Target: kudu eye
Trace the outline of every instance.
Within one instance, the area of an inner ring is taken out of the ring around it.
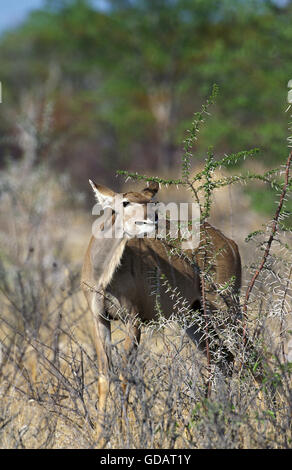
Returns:
[[[129,201],[123,201],[123,207],[127,207],[130,203]]]

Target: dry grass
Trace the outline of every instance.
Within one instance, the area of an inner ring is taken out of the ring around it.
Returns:
[[[0,448],[94,448],[100,446],[95,437],[94,426],[98,418],[96,405],[97,399],[96,380],[98,373],[93,340],[92,321],[79,288],[80,266],[90,232],[91,216],[86,215],[79,198],[73,195],[68,180],[61,178],[57,179],[47,168],[24,172],[20,165],[12,165],[0,179],[1,246],[0,257],[0,296],[1,308],[0,339],[1,343],[0,386],[1,403]],[[265,380],[259,385],[247,369],[225,379],[215,367],[210,400],[205,398],[206,365],[204,357],[191,345],[185,332],[175,320],[152,327],[144,326],[136,362],[124,371],[129,383],[129,410],[121,428],[120,421],[125,402],[118,377],[122,365],[119,352],[123,341],[123,325],[120,321],[113,325],[113,343],[114,369],[111,375],[111,391],[108,399],[105,432],[107,448],[291,448],[291,365],[287,362],[291,323],[289,260],[280,249],[257,286],[249,310],[249,329],[251,335],[259,330],[257,342],[261,347],[265,363]]]

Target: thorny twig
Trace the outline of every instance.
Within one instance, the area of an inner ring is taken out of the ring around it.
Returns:
[[[278,223],[281,212],[287,191],[289,183],[289,173],[291,164],[292,156],[292,150],[288,157],[285,168],[285,179],[281,195],[280,196],[279,203],[273,219],[271,231],[263,257],[259,266],[255,272],[250,282],[246,291],[244,303],[243,308],[243,316],[244,320],[243,331],[243,339],[245,345],[246,343],[247,314],[247,307],[250,296],[256,281],[260,273],[263,269],[265,265],[271,249],[272,244],[278,229]]]

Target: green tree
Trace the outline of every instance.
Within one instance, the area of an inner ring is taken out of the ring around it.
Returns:
[[[220,93],[213,117],[200,136],[197,152],[200,158],[205,148],[213,145],[219,154],[244,148],[262,147],[262,158],[266,164],[273,163],[284,151],[287,123],[284,111],[287,82],[291,75],[292,3],[280,8],[270,1],[254,0],[130,0],[108,1],[108,7],[102,10],[89,0],[48,0],[43,8],[32,13],[24,24],[3,36],[0,41],[1,77],[5,90],[5,102],[2,106],[0,126],[2,134],[14,134],[15,120],[25,96],[35,103],[39,145],[43,150],[42,117],[47,102],[54,103],[52,140],[62,142],[61,150],[56,155],[57,163],[65,168],[69,163],[80,180],[80,173],[85,179],[91,171],[98,171],[108,178],[118,168],[127,166],[133,170],[164,168],[174,170],[180,157],[183,133],[189,122],[193,112],[201,106],[213,83],[219,83]],[[7,144],[1,146],[1,154],[16,151]],[[43,157],[52,153],[43,151]]]

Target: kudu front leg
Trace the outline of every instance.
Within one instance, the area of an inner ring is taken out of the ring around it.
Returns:
[[[111,366],[111,330],[110,321],[105,318],[104,313],[104,301],[99,297],[95,296],[91,304],[94,321],[95,331],[95,344],[97,356],[99,376],[97,381],[98,395],[98,420],[96,426],[96,430],[95,434],[98,441],[99,445],[104,446],[106,442],[105,439],[105,419],[107,399],[108,398],[110,381],[109,378],[109,374]]]
[[[141,334],[141,330],[139,326],[129,322],[127,325],[127,331],[125,340],[124,344],[124,348],[122,360],[122,369],[120,373],[121,386],[123,395],[123,403],[120,420],[120,429],[122,433],[125,436],[126,425],[128,421],[128,403],[130,390],[128,378],[127,377],[131,371],[135,361],[137,349],[140,341]]]
[[[139,344],[141,335],[141,331],[140,327],[136,325],[129,322],[127,325],[127,331],[125,340],[124,344],[123,359],[122,365],[123,369],[120,374],[120,379],[122,384],[122,388],[124,396],[126,396],[127,387],[128,381],[126,377],[128,375],[129,369],[134,364],[136,355],[137,348]]]

